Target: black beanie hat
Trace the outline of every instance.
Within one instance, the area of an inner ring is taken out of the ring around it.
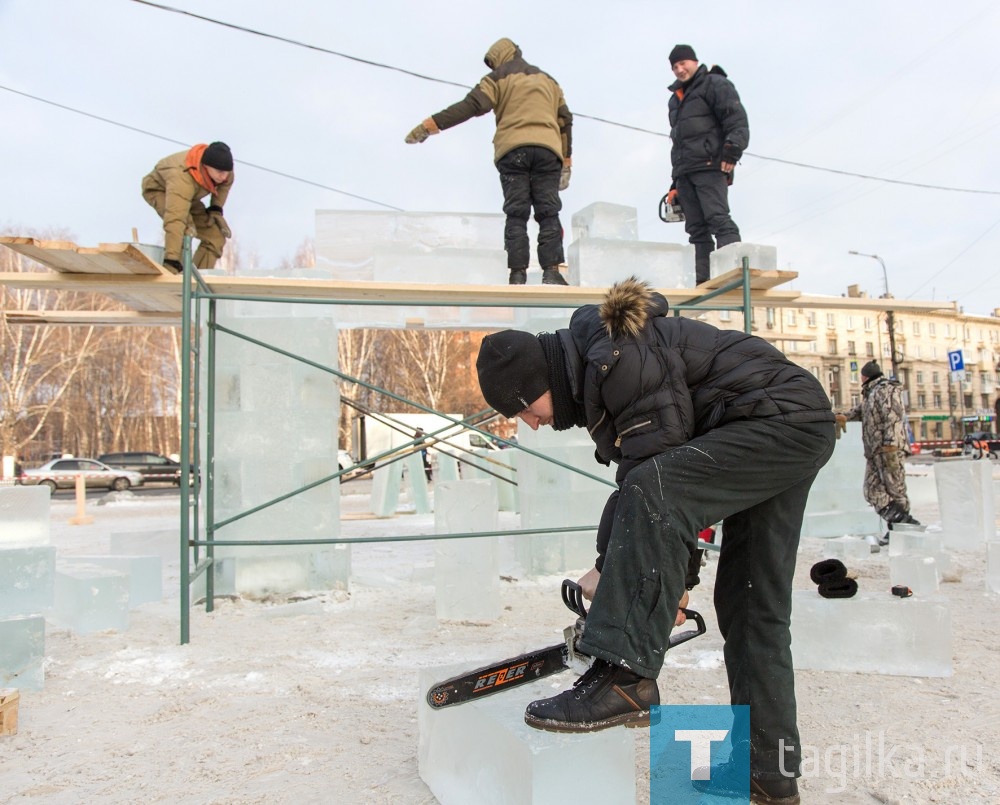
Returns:
[[[694,50],[690,45],[682,44],[677,44],[671,51],[669,55],[669,60],[672,68],[678,61],[688,60],[697,61],[697,57]]]
[[[505,330],[483,338],[477,361],[477,369],[481,391],[486,402],[507,418],[512,418],[528,407],[549,389],[548,367],[543,350],[536,336],[522,331]]]
[[[864,365],[861,370],[861,376],[870,379],[877,378],[883,374],[879,364],[873,360]]]
[[[229,146],[222,142],[217,141],[208,145],[203,153],[202,160],[203,165],[222,171],[232,171],[234,164],[232,154]]]

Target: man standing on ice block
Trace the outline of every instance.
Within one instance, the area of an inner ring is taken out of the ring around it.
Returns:
[[[532,210],[538,226],[538,260],[543,269],[542,284],[567,285],[558,267],[564,262],[559,192],[568,188],[571,173],[572,117],[560,86],[551,76],[525,61],[519,47],[510,39],[502,38],[491,46],[483,59],[491,71],[460,101],[433,115],[414,128],[404,139],[407,144],[423,143],[430,136],[493,110],[495,116],[494,163],[500,175],[506,218],[504,237],[511,286],[525,284],[531,251],[526,225]]]
[[[737,744],[728,763],[711,771],[714,792],[731,777],[733,790],[747,790],[736,769],[751,767],[750,791],[755,802],[796,803],[801,750],[797,727],[790,636],[791,589],[800,530],[809,487],[832,453],[836,432],[829,399],[817,380],[761,338],[685,318],[667,317],[667,299],[634,277],[612,286],[602,303],[576,309],[568,329],[538,335],[508,330],[484,338],[476,365],[484,399],[506,417],[518,417],[532,429],[548,424],[556,430],[585,425],[595,442],[598,461],[618,464],[617,484],[598,531],[598,562],[579,582],[594,600],[578,648],[596,659],[569,691],[529,704],[524,720],[531,726],[549,731],[590,732],[618,725],[647,726],[650,706],[660,703],[656,684],[699,532],[706,524],[723,520],[724,535],[716,579],[715,601],[733,704],[750,705],[749,743]]]

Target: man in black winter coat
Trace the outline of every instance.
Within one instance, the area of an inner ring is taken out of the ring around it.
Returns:
[[[715,248],[741,241],[740,231],[729,214],[728,187],[732,182],[733,170],[749,143],[749,127],[746,113],[735,88],[720,67],[699,65],[695,51],[688,45],[681,44],[674,47],[669,56],[672,70],[677,79],[669,88],[672,93],[668,105],[672,144],[671,153],[673,183],[668,197],[679,201],[685,217],[685,229],[695,249],[696,281],[700,284],[710,278],[710,254]]]
[[[796,803],[801,749],[797,728],[789,627],[792,579],[808,488],[834,448],[835,426],[829,399],[819,381],[761,338],[690,319],[667,316],[667,299],[634,277],[613,286],[601,305],[588,305],[574,312],[568,329],[537,335],[508,330],[485,337],[476,363],[485,400],[505,416],[519,418],[530,427],[588,427],[600,462],[618,464],[616,490],[598,530],[598,564],[580,581],[593,600],[579,648],[596,660],[570,691],[529,704],[524,718],[530,726],[551,731],[587,732],[619,725],[648,726],[651,705],[659,704],[657,681],[700,528],[722,520],[724,533],[714,595],[733,704],[750,706],[749,743],[737,744],[730,762],[712,770],[712,783],[746,791],[748,781],[735,770],[751,767],[750,791],[755,802]]]

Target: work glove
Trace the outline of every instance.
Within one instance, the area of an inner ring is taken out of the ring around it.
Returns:
[[[163,259],[163,265],[169,268],[178,273],[180,273],[183,271],[183,267],[180,261],[173,259]]]
[[[209,224],[217,227],[225,239],[230,239],[232,236],[232,232],[224,218],[222,208],[216,205],[210,205],[207,209]]]
[[[405,143],[410,144],[416,144],[424,142],[429,136],[440,132],[439,128],[431,116],[429,117],[411,131],[405,138]]]
[[[835,417],[835,434],[837,439],[839,439],[842,433],[846,433],[846,428],[847,416],[838,413]]]
[[[569,186],[571,177],[571,170],[572,162],[571,158],[566,158],[564,161],[564,165],[561,170],[558,189],[562,191],[566,190]]]
[[[678,203],[677,199],[678,195],[678,191],[675,187],[671,187],[666,196],[667,205],[672,206]]]

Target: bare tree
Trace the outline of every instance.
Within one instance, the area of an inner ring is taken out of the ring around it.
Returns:
[[[43,325],[17,325],[10,322],[8,313],[37,309],[53,309],[73,306],[76,294],[5,288],[0,291],[2,302],[0,309],[0,454],[17,456],[44,430],[51,417],[59,411],[63,399],[75,378],[97,350],[99,339],[94,327],[67,327]],[[0,254],[0,270],[7,272],[38,270],[32,262],[8,249],[1,249]]]

